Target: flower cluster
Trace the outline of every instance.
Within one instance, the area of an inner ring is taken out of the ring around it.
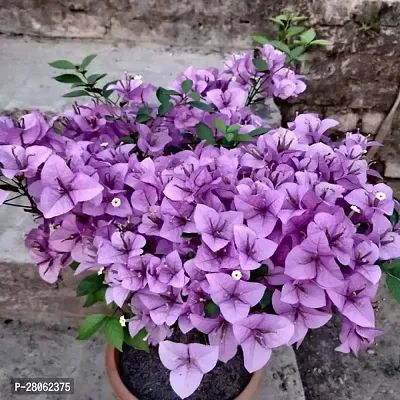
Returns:
[[[343,141],[332,143],[325,132],[337,122],[310,114],[299,115],[288,127],[268,131],[264,121],[252,113],[249,105],[259,96],[295,97],[306,88],[294,71],[284,68],[284,55],[267,44],[254,54],[239,55],[226,62],[224,70],[189,68],[166,89],[143,84],[140,76],[128,77],[112,87],[125,100],[120,104],[106,102],[77,106],[49,123],[37,112],[23,117],[17,125],[7,118],[0,119],[0,165],[5,184],[19,195],[11,199],[9,191],[0,191],[0,202],[8,203],[25,193],[31,205],[22,207],[41,216],[39,225],[28,234],[26,243],[43,279],[56,282],[60,272],[74,261],[79,264],[76,273],[92,270],[100,275],[107,303],[115,303],[124,313],[119,320],[133,338],[145,329],[148,342],[159,347],[160,360],[171,372],[171,385],[182,398],[189,396],[218,361],[227,362],[242,348],[245,367],[251,373],[268,363],[272,349],[282,345],[300,344],[309,330],[322,327],[336,311],[344,316],[340,350],[346,352],[367,348],[381,332],[375,329],[372,302],[382,273],[377,261],[400,257],[400,237],[388,219],[394,208],[392,190],[384,184],[369,185],[366,178],[372,173],[364,156],[368,147],[374,144],[358,133],[348,133]],[[201,332],[207,343],[175,343],[170,339],[177,328],[183,333]],[[152,104],[155,93],[161,104]]]

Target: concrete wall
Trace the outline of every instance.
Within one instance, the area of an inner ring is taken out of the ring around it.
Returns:
[[[138,43],[154,42],[169,45],[228,51],[250,47],[252,33],[263,33],[270,37],[274,34],[274,27],[267,19],[285,10],[294,11],[309,17],[309,23],[318,31],[319,37],[331,40],[334,44],[328,49],[319,48],[312,52],[310,61],[303,65],[300,72],[307,76],[308,89],[298,102],[284,107],[284,113],[288,119],[297,111],[315,111],[341,120],[343,130],[360,128],[368,133],[374,133],[393,103],[399,88],[400,41],[400,0],[371,1],[367,0],[160,0],[0,0],[0,33],[32,35],[36,36],[105,39]],[[389,146],[381,154],[391,166],[386,169],[389,176],[400,178],[400,140],[400,116],[394,121],[394,132],[387,142]]]

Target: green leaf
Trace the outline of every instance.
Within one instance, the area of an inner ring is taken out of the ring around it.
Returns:
[[[305,52],[305,47],[303,46],[299,46],[290,51],[290,58],[292,59],[296,59]]]
[[[400,271],[400,258],[389,263],[385,262],[379,262],[377,263],[381,266],[382,270],[386,272],[387,271],[393,270],[395,269]]]
[[[120,138],[120,142],[126,144],[132,144],[136,143],[135,139],[129,136],[125,136],[125,137]]]
[[[95,292],[103,287],[103,282],[104,278],[103,274],[99,275],[95,273],[85,277],[80,283],[77,288],[76,292],[77,296],[82,296]]]
[[[99,290],[93,293],[89,293],[87,296],[84,304],[83,307],[89,307],[97,303],[98,302],[103,302],[105,301],[105,297],[106,287],[104,287]]]
[[[227,132],[227,127],[225,123],[222,119],[214,119],[213,122],[213,124],[217,130],[223,133]]]
[[[305,21],[309,18],[308,17],[302,16],[296,16],[292,17],[293,22],[297,23]]]
[[[89,293],[86,298],[84,303],[83,307],[89,307],[95,304],[97,301],[96,297],[94,293]]]
[[[119,321],[118,317],[108,317],[105,322],[103,330],[105,335],[105,338],[108,343],[112,345],[122,353],[122,347],[124,340],[124,330]]]
[[[292,26],[294,27],[290,27],[285,33],[287,38],[289,38],[293,36],[297,35],[305,31],[305,29],[304,27],[296,26]]]
[[[399,213],[395,208],[394,211],[392,215],[388,217],[392,225],[395,226],[399,221]]]
[[[75,261],[74,261],[70,264],[70,268],[74,270],[75,272],[76,270],[79,266],[81,264]]]
[[[252,137],[261,135],[266,133],[270,131],[270,129],[268,128],[256,128],[248,133],[248,135],[252,136]]]
[[[290,48],[284,43],[283,42],[274,40],[275,41],[271,41],[270,44],[277,49],[287,54],[288,56],[290,53]]]
[[[235,140],[233,141],[242,142],[249,142],[254,141],[254,137],[251,136],[247,134],[243,134],[235,133],[233,139]]]
[[[130,335],[128,329],[124,330],[124,342],[128,345],[135,348],[146,351],[147,353],[149,350],[149,346],[146,337],[148,334],[146,330],[144,329],[140,330],[136,336],[132,337]]]
[[[207,317],[214,317],[220,314],[220,310],[218,305],[213,302],[212,300],[209,300],[205,303],[204,310]]]
[[[310,43],[310,45],[315,45],[328,46],[332,45],[332,42],[331,42],[327,40],[317,39],[319,40],[315,40]]]
[[[195,107],[202,110],[210,112],[213,112],[214,110],[214,108],[208,104],[197,101],[193,101],[188,103],[186,103],[190,106]]]
[[[386,270],[385,272],[387,276],[386,279],[387,285],[390,292],[395,299],[396,301],[400,303],[400,268],[390,269],[390,270]]]
[[[72,74],[64,74],[54,77],[55,80],[62,83],[73,84],[80,83],[84,83],[79,76]]]
[[[64,60],[59,60],[49,63],[50,66],[54,68],[68,70],[75,70],[76,68],[76,66],[72,63],[70,61]]]
[[[158,108],[158,115],[162,116],[166,114],[170,111],[173,106],[174,105],[170,102],[163,102]]]
[[[159,87],[156,92],[156,96],[160,103],[163,104],[168,103],[170,100],[170,95],[169,95],[167,90],[161,87]]]
[[[308,44],[314,40],[316,36],[316,33],[314,29],[309,29],[301,34],[300,37],[303,42]]]
[[[105,73],[102,74],[96,74],[90,75],[87,79],[88,83],[90,84],[94,84],[98,81],[108,75]]]
[[[102,314],[93,314],[85,318],[79,329],[77,339],[80,340],[85,340],[92,336],[102,325],[107,318],[107,316]]]
[[[263,278],[268,275],[268,267],[266,264],[262,264],[260,267],[254,270],[250,271],[250,280],[253,281],[257,281]]]
[[[67,98],[76,97],[80,97],[87,96],[90,94],[84,90],[77,90],[75,91],[74,91],[64,94],[63,97]]]
[[[272,293],[267,289],[266,289],[262,298],[260,301],[260,304],[262,308],[264,308],[271,304],[272,298]]]
[[[88,86],[87,85],[87,83],[83,82],[79,83],[76,83],[71,85],[71,88],[82,87]]]
[[[143,123],[144,123],[152,119],[152,117],[150,115],[146,114],[138,114],[136,117],[136,122]]]
[[[227,141],[230,142],[234,139],[235,135],[234,133],[225,133],[224,136]]]
[[[189,79],[187,79],[182,82],[181,86],[184,92],[187,93],[191,91],[193,86],[193,81]]]
[[[280,19],[279,17],[274,17],[276,18],[270,18],[268,19],[275,23],[283,27],[285,27],[285,20]]]
[[[230,125],[227,129],[227,133],[238,133],[239,130],[241,126],[238,124],[232,124],[234,125]]]
[[[97,54],[92,54],[85,57],[80,66],[79,65],[80,70],[86,70],[86,69],[88,66],[93,60],[93,59],[97,57]]]
[[[266,72],[269,70],[268,65],[265,60],[259,58],[255,58],[252,60],[257,72]]]
[[[214,145],[215,143],[214,133],[213,132],[209,126],[201,122],[196,125],[196,132],[198,136],[201,140],[205,140],[208,144]]]
[[[197,102],[200,102],[201,98],[200,94],[197,92],[190,91],[188,94],[188,96]]]
[[[261,35],[255,35],[252,37],[254,41],[262,45],[268,44],[269,42],[269,40],[265,37]]]

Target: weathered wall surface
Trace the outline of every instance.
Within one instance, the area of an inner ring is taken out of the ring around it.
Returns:
[[[0,33],[55,37],[69,37],[131,41],[135,43],[151,42],[189,47],[200,46],[204,49],[229,51],[252,46],[251,35],[255,33],[263,33],[270,37],[274,35],[274,26],[267,20],[284,10],[293,11],[308,16],[310,24],[318,31],[319,37],[331,40],[334,44],[328,49],[316,49],[312,52],[310,61],[301,67],[301,72],[307,76],[308,89],[298,102],[284,108],[287,119],[296,112],[305,110],[317,112],[340,119],[342,131],[359,128],[368,133],[374,134],[394,101],[399,88],[400,42],[400,0],[225,0],[13,0],[0,0]],[[400,179],[400,117],[395,118],[393,132],[384,151],[380,153],[387,162],[386,175]]]

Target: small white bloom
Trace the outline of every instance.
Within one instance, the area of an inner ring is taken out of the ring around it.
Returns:
[[[376,194],[376,198],[379,200],[385,200],[386,198],[386,194],[382,192],[377,192]]]
[[[99,276],[103,274],[104,272],[104,267],[101,267],[98,272],[98,274]]]
[[[142,80],[143,76],[142,78],[142,75],[135,75],[134,78],[134,80]]]
[[[121,203],[121,200],[119,198],[115,197],[116,198],[113,198],[111,202],[112,206],[116,208],[120,207]]]
[[[361,213],[361,211],[357,206],[353,205],[349,208],[351,208],[351,210],[357,213]]]
[[[365,150],[364,149],[363,154],[367,154],[367,152],[369,151]]]
[[[104,148],[108,146],[110,144],[107,142],[103,142],[99,145]]]
[[[232,82],[236,82],[237,81],[237,77],[235,76],[234,75],[231,79]]]
[[[238,270],[234,270],[231,274],[232,278],[236,280],[240,280],[242,277],[242,273]]]
[[[122,315],[119,319],[119,321],[122,327],[125,327],[126,325],[126,320],[124,316]]]

